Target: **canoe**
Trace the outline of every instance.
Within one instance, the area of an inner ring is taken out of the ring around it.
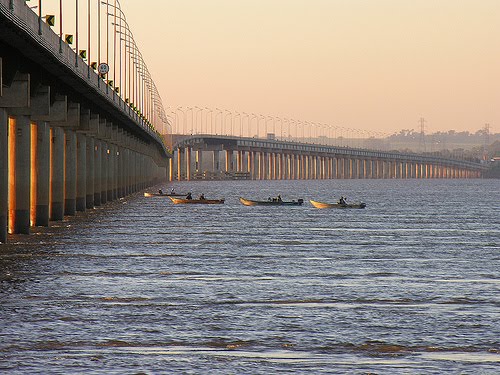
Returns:
[[[319,208],[331,208],[348,209],[346,208],[362,209],[366,207],[366,203],[361,202],[359,203],[349,203],[345,204],[335,203],[325,203],[312,200],[310,200],[310,202],[314,207]]]
[[[177,198],[169,196],[170,200],[175,204],[222,204],[224,203],[224,199],[211,199],[213,200],[207,199],[193,199]]]
[[[295,200],[289,201],[280,201],[274,200],[268,201],[270,200],[261,201],[251,200],[240,197],[239,199],[242,204],[248,206],[301,206],[305,200],[299,198],[296,202]]]
[[[187,193],[181,194],[183,193],[172,193],[174,194],[168,193],[161,193],[163,194],[157,193],[153,193],[145,192],[144,195],[144,197],[167,197],[171,196],[176,197],[184,197],[188,194]]]

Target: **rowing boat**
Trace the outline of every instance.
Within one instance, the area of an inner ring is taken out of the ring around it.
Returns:
[[[193,199],[177,198],[169,196],[170,200],[175,204],[222,204],[224,203],[224,199],[211,199],[213,200],[207,199]]]
[[[292,201],[270,200],[261,201],[251,200],[240,197],[239,199],[242,204],[248,206],[301,206],[305,200],[301,199],[296,200],[298,201],[292,200]]]
[[[335,208],[344,209],[349,208],[362,209],[366,207],[366,203],[361,202],[359,203],[343,203],[345,204],[337,203],[325,203],[312,200],[310,200],[310,202],[314,207],[319,208]]]
[[[176,197],[184,197],[188,194],[187,193],[181,194],[183,193],[153,193],[145,192],[144,195],[144,197],[171,197],[169,196]]]

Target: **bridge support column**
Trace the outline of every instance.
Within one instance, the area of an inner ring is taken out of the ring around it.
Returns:
[[[186,169],[186,181],[190,181],[191,179],[191,161],[192,163],[191,156],[191,148],[187,147],[188,148],[185,148]]]
[[[196,153],[196,172],[202,174],[203,174],[204,169],[203,168],[203,151],[199,150],[197,150]]]
[[[304,170],[306,173],[306,180],[310,180],[312,178],[311,175],[311,156],[309,155],[305,155],[304,158],[305,169]]]
[[[40,121],[37,124],[37,135],[36,158],[36,211],[34,224],[37,226],[49,226],[49,204],[50,182],[50,127],[46,122]]]
[[[15,158],[14,164],[15,166],[15,172],[13,178],[14,187],[13,191],[15,199],[14,210],[14,214],[13,233],[30,234],[31,194],[31,124],[28,116],[17,116],[14,121],[15,125],[15,132],[12,134],[14,139],[14,152],[11,156]]]
[[[168,170],[168,181],[172,182],[174,179],[174,173],[173,175],[174,169],[174,159],[175,158],[171,157],[168,162],[169,163]]]
[[[345,159],[345,174],[344,178],[349,179],[353,178],[352,177],[352,161],[349,156]]]
[[[112,143],[108,143],[107,146],[107,189],[105,193],[107,197],[107,201],[113,201],[114,198],[113,193],[114,189],[115,173],[115,157],[114,146]],[[142,168],[141,171],[146,172]]]
[[[231,150],[226,150],[225,153],[225,172],[227,172],[228,173],[232,171],[232,163],[233,151]]]
[[[280,155],[280,179],[284,180],[287,179],[286,174],[286,159],[287,155],[282,153]]]
[[[182,180],[182,164],[183,166],[182,159],[183,149],[179,147],[177,150],[177,180],[180,181]]]
[[[237,172],[243,172],[243,151],[237,151],[236,157],[237,159],[236,165],[237,169]]]
[[[366,177],[366,164],[364,159],[358,159],[358,178],[363,179],[367,178]]]
[[[247,154],[247,161],[246,159],[247,165],[247,171],[249,174],[249,178],[252,180],[256,179],[255,178],[254,168],[255,162],[255,153],[251,151],[248,151]]]
[[[77,149],[77,175],[76,184],[77,182],[76,191],[76,211],[86,211],[86,206],[87,168],[87,135],[78,132],[76,141],[77,143],[76,147]]]
[[[50,206],[51,220],[56,221],[61,221],[64,217],[64,177],[65,139],[64,130],[59,127],[54,127],[52,130],[51,155],[51,184],[52,198]]]
[[[103,146],[101,141],[99,139],[95,139],[94,142],[94,184],[94,205],[99,207],[102,203],[101,197],[102,187],[102,150]]]
[[[286,156],[286,160],[285,173],[288,179],[292,180],[293,179],[301,179],[303,175],[304,171],[303,166],[301,163],[303,159],[300,155],[294,154],[287,154]]]
[[[219,151],[215,150],[213,151],[212,166],[212,171],[217,173],[218,175],[220,171],[220,158]]]
[[[108,157],[108,146],[107,142],[101,141],[101,187],[100,195],[101,197],[101,204],[107,203],[108,177],[109,160]],[[133,168],[134,172],[136,171],[135,162],[135,157],[134,160],[134,164]],[[138,181],[134,181],[135,184]],[[135,192],[135,186],[134,189]]]
[[[86,196],[86,208],[90,209],[94,208],[94,192],[95,182],[95,163],[94,138],[88,136],[86,146],[86,155],[85,153],[86,161]]]
[[[65,189],[64,212],[65,215],[75,215],[76,211],[76,191],[77,161],[76,152],[77,154],[76,145],[76,133],[71,130],[66,130],[65,133]]]
[[[8,116],[6,110],[0,107],[0,243],[6,243],[7,241],[8,208],[8,171],[8,129],[9,125]],[[0,59],[0,67],[1,65],[1,57]]]
[[[265,171],[264,162],[264,152],[259,152],[258,155],[258,161],[257,165],[258,171],[258,178],[259,180],[263,180],[264,178],[264,169]]]
[[[294,154],[292,157],[292,162],[293,170],[292,168],[293,179],[296,180],[305,179],[307,178],[308,170],[307,164],[308,156],[298,154]]]

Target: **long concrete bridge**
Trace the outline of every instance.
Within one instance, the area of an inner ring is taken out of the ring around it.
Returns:
[[[171,161],[169,179],[174,180],[241,178],[256,179],[310,179],[363,178],[479,178],[485,167],[478,163],[464,160],[448,159],[429,155],[371,150],[297,142],[283,141],[272,139],[246,138],[227,136],[199,135],[177,136],[173,138],[174,157]]]
[[[0,0],[0,242],[6,243],[7,233],[29,233],[32,226],[48,226],[51,220],[63,220],[64,216],[95,207],[137,191],[166,178],[168,161],[171,155],[156,129],[164,129],[166,120],[160,98],[123,15],[116,2],[97,2],[98,7],[104,6],[106,15],[94,22],[96,30],[89,28],[86,51],[78,48],[78,19],[75,35],[63,35],[63,1],[57,15],[47,16],[42,13],[43,0],[33,10],[25,0]],[[115,35],[120,36],[119,41],[109,36],[112,32],[90,36],[105,27],[109,28],[112,21]],[[96,51],[90,48],[91,40],[98,38],[106,48],[101,47]],[[52,31],[53,17],[58,18],[59,33]],[[100,14],[100,9],[89,9],[89,26],[91,14]],[[76,36],[76,51],[71,47]],[[97,61],[92,63],[89,53]]]

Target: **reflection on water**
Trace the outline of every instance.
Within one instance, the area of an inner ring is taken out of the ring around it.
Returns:
[[[297,373],[472,373],[497,374],[500,355],[499,245],[500,241],[499,188],[498,181],[478,180],[419,181],[379,180],[342,180],[336,181],[175,182],[177,189],[227,200],[224,205],[204,206],[175,205],[163,198],[146,198],[139,194],[45,228],[36,228],[33,236],[14,236],[0,250],[0,371],[7,373],[185,373],[265,374],[282,372]],[[333,201],[341,195],[368,202],[365,210],[319,210],[307,204],[301,207],[245,207],[238,202],[239,196],[259,199],[279,194],[285,199],[303,198]]]

